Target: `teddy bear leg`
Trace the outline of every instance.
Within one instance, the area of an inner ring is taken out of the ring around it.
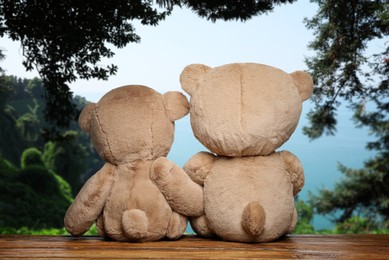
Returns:
[[[197,235],[204,237],[214,237],[215,235],[209,228],[207,223],[205,215],[202,215],[202,216],[195,218],[191,218],[190,221],[191,226]]]
[[[141,241],[147,236],[149,223],[148,224],[148,219],[145,212],[141,210],[137,209],[130,209],[132,210],[127,210],[123,213],[122,218],[122,225],[123,231],[125,235],[129,240],[136,241]]]
[[[170,239],[176,239],[180,238],[185,231],[187,226],[187,221],[188,223],[187,217],[184,216],[178,213],[173,211],[168,225],[166,236]]]
[[[264,210],[262,206],[256,201],[252,201],[246,206],[243,212],[241,224],[246,232],[253,236],[257,236],[262,233],[264,227],[266,215]]]
[[[103,214],[102,212],[96,220],[95,223],[97,231],[99,235],[99,236],[103,237],[107,237],[105,230],[104,219]]]
[[[292,233],[294,230],[297,224],[298,220],[298,214],[296,208],[294,208],[293,218],[292,219],[291,224],[288,230],[288,233]]]
[[[181,214],[192,217],[200,216],[204,213],[203,202],[203,191],[201,186],[191,180],[184,170],[179,167],[172,162],[163,157],[161,157],[154,161],[151,167],[150,173],[150,177],[154,184],[156,184],[173,210]]]

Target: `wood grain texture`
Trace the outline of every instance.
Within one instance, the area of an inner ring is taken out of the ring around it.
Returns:
[[[389,235],[308,235],[288,236],[273,242],[252,244],[218,241],[199,238],[195,236],[185,236],[176,241],[169,241],[165,240],[156,242],[138,243],[107,241],[97,237],[86,236],[79,238],[75,238],[68,236],[38,236],[16,235],[0,235],[0,259],[9,258],[61,258],[82,258],[95,259],[99,258],[114,259],[132,258],[141,259],[220,259],[256,259],[260,258],[277,259],[299,258],[318,259],[328,259],[332,258],[345,259],[389,259]]]

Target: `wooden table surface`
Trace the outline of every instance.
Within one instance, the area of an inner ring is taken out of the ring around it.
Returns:
[[[0,259],[9,258],[61,258],[89,258],[94,259],[98,258],[115,259],[131,258],[144,259],[150,258],[165,259],[236,259],[267,258],[280,259],[291,258],[328,259],[332,258],[345,259],[389,259],[389,235],[291,235],[274,242],[253,244],[218,241],[199,238],[195,236],[185,236],[176,241],[162,241],[142,243],[134,243],[110,241],[106,241],[98,237],[88,237],[75,238],[68,236],[38,236],[16,235],[0,235]]]

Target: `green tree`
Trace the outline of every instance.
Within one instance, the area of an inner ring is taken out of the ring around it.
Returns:
[[[44,88],[42,80],[40,80],[40,79],[36,77],[28,81],[27,86],[27,90],[33,98],[38,99],[44,98]]]
[[[7,159],[17,164],[20,157],[21,143],[21,137],[18,131],[15,130],[16,121],[13,115],[13,108],[8,104],[9,100],[12,95],[13,91],[9,85],[6,77],[3,71],[0,66],[0,126],[0,157],[4,157],[7,156]],[[0,62],[4,57],[0,48]]]
[[[35,99],[34,106],[35,107],[32,107],[28,105],[29,112],[24,114],[20,117],[17,119],[16,124],[17,128],[20,130],[21,134],[26,141],[31,142],[37,141],[40,135],[40,124],[37,113],[39,106]]]
[[[3,51],[0,47],[0,63],[3,59],[4,60],[5,57],[3,53]],[[0,67],[0,74],[1,80],[4,80],[3,75],[4,77],[4,69],[3,71],[2,67]]]
[[[313,97],[311,99],[316,107],[308,113],[311,126],[304,128],[304,132],[311,138],[317,138],[325,134],[336,134],[336,111],[342,101],[348,103],[353,109],[363,101],[370,101],[379,96],[388,96],[388,87],[389,45],[386,41],[387,47],[382,49],[379,53],[370,54],[366,52],[369,44],[374,40],[389,36],[389,8],[388,1],[376,1],[364,0],[348,1],[344,0],[336,1],[328,1],[311,0],[319,5],[319,10],[313,18],[304,20],[308,29],[314,30],[315,39],[310,43],[309,48],[315,51],[315,56],[306,59],[309,71],[313,76],[315,85]]]
[[[297,199],[296,203],[296,209],[298,213],[298,218],[299,216],[298,222],[293,233],[298,234],[311,234],[315,233],[315,230],[312,224],[313,218],[313,208],[310,204],[305,202],[302,200]]]
[[[41,156],[41,152],[34,148],[28,148],[23,154],[21,161],[22,168],[20,170],[9,162],[0,157],[0,185],[2,188],[0,195],[0,228],[4,227],[19,228],[26,227],[34,229],[54,227],[59,228],[63,227],[63,217],[72,200],[71,190],[69,184],[60,177],[45,167]]]
[[[46,89],[47,106],[45,110],[45,115],[48,120],[55,123],[59,127],[66,127],[72,119],[76,118],[78,114],[68,84],[79,78],[84,79],[96,78],[105,80],[111,75],[115,74],[117,70],[116,65],[99,66],[101,59],[113,57],[114,53],[109,46],[121,48],[132,42],[140,42],[140,37],[136,33],[132,22],[137,21],[144,25],[156,25],[170,13],[174,6],[187,6],[193,10],[199,15],[214,21],[218,19],[230,20],[235,19],[246,20],[255,15],[261,14],[272,10],[273,5],[296,1],[294,0],[284,0],[262,1],[255,0],[237,1],[208,1],[178,0],[168,1],[156,0],[157,6],[151,0],[90,0],[76,1],[64,0],[60,1],[50,0],[35,1],[13,0],[0,0],[0,38],[7,35],[13,40],[20,41],[25,59],[23,63],[27,70],[37,68]]]
[[[91,145],[89,135],[81,131],[77,123],[73,121],[69,128],[64,129],[64,133],[58,136],[55,141],[44,142],[40,131],[48,124],[44,121],[42,107],[44,103],[42,96],[44,92],[42,81],[37,78],[31,79],[22,79],[12,76],[4,76],[4,84],[0,86],[1,97],[0,110],[0,122],[2,127],[0,127],[0,156],[10,161],[14,164],[20,164],[20,159],[24,150],[28,147],[35,147],[36,149],[44,151],[43,156],[47,168],[63,177],[72,187],[72,191],[76,194],[82,185],[91,173],[95,173],[101,166],[101,160]],[[79,96],[75,96],[74,101],[78,109],[83,108],[87,103],[86,99]]]
[[[308,46],[315,51],[315,56],[308,58],[306,62],[313,77],[316,86],[314,90],[313,101],[315,107],[307,114],[311,125],[304,127],[304,133],[313,139],[326,134],[336,134],[336,111],[341,103],[346,103],[355,112],[354,119],[358,127],[368,127],[377,140],[367,143],[367,148],[376,152],[376,156],[366,161],[362,169],[350,169],[343,165],[339,166],[340,171],[344,174],[344,178],[336,184],[333,190],[320,190],[318,195],[312,196],[311,202],[318,213],[325,214],[340,212],[340,216],[334,220],[341,224],[354,216],[367,217],[367,221],[385,222],[389,220],[389,53],[388,41],[383,41],[382,49],[373,54],[367,47],[375,40],[384,38],[389,35],[389,6],[388,1],[370,1],[366,0],[346,1],[322,1],[314,0],[319,6],[318,13],[312,18],[305,21],[308,28],[314,30],[315,40]]]
[[[121,48],[132,42],[139,42],[140,38],[136,33],[131,21],[139,21],[145,25],[156,25],[167,15],[170,9],[160,10],[152,6],[152,1],[145,0],[129,1],[120,0],[110,1],[101,0],[69,1],[70,0],[60,1],[47,0],[43,1],[0,0],[0,36],[8,35],[11,39],[20,41],[22,46],[25,59],[23,63],[28,71],[36,67],[45,85],[47,98],[47,104],[46,117],[60,127],[67,126],[70,118],[75,118],[77,114],[68,84],[78,78],[85,79],[93,78],[106,79],[117,71],[117,66],[109,65],[105,67],[99,65],[102,58],[111,58],[114,54],[108,46],[112,45]]]
[[[253,0],[236,1],[216,0],[211,1],[183,0],[177,0],[169,1],[157,0],[156,2],[160,4],[161,6],[172,7],[175,5],[181,6],[185,6],[194,11],[199,17],[205,18],[214,22],[217,20],[238,20],[245,21],[255,16],[263,14],[273,10],[274,5],[278,5],[286,3],[291,3],[297,0],[271,0],[267,1]]]
[[[44,147],[44,152],[42,156],[46,166],[51,170],[55,172],[65,179],[71,186],[74,193],[73,192],[74,197],[78,192],[82,185],[82,176],[86,169],[86,162],[87,153],[85,147],[77,141],[77,132],[73,131],[68,131],[64,134],[63,141],[51,141],[46,143]]]
[[[42,157],[42,153],[36,148],[34,146],[23,151],[21,158],[21,162],[20,164],[22,169],[23,169],[29,166],[44,166],[44,163]]]
[[[7,160],[3,159],[5,158],[0,157],[0,177],[6,177],[13,176],[18,173],[18,168],[13,165],[12,163]]]
[[[350,218],[341,223],[336,224],[335,233],[342,234],[346,234],[365,233],[371,233],[372,231],[377,229],[377,227],[374,221],[371,221],[365,218],[357,216],[354,216]]]

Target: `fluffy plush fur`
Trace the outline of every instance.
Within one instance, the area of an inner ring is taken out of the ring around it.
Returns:
[[[158,240],[166,236],[171,239],[178,239],[186,229],[187,218],[171,209],[168,203],[159,189],[150,179],[150,168],[154,160],[162,156],[167,156],[174,138],[174,121],[182,117],[188,113],[189,105],[185,96],[178,92],[168,92],[163,95],[145,86],[131,85],[118,88],[109,92],[96,104],[89,104],[83,110],[79,119],[80,127],[91,135],[93,145],[105,163],[101,170],[91,177],[82,188],[67,212],[64,220],[66,229],[74,236],[79,236],[85,233],[95,221],[99,235],[121,241],[149,241]]]
[[[152,167],[151,177],[176,211],[191,217],[191,224],[197,234],[204,236],[218,236],[226,240],[246,242],[261,242],[274,240],[294,229],[298,218],[294,203],[294,197],[302,189],[304,182],[303,170],[299,159],[288,151],[274,152],[288,140],[297,126],[302,108],[302,102],[312,94],[313,84],[310,74],[300,71],[289,74],[276,68],[260,64],[246,63],[237,63],[214,68],[198,64],[187,66],[182,73],[180,78],[182,87],[191,97],[190,104],[191,125],[196,138],[213,153],[201,152],[192,157],[184,167],[184,171],[164,158],[157,159]]]

